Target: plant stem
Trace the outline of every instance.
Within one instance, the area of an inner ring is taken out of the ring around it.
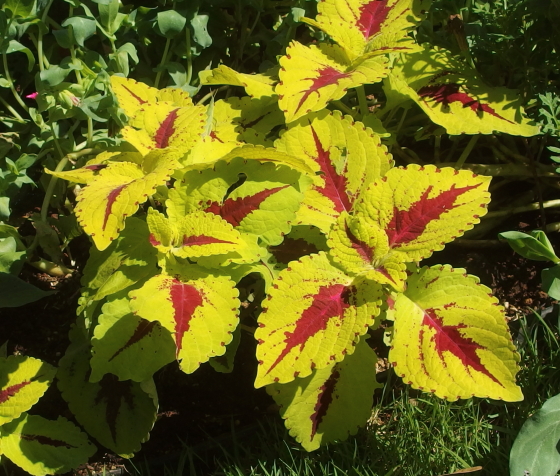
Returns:
[[[40,71],[42,71],[50,66],[48,61],[45,57],[43,53],[43,33],[41,28],[39,28],[39,32],[37,42],[38,62]],[[49,1],[43,13],[41,20],[44,25],[46,25],[46,21],[49,10],[54,0],[49,0]]]
[[[19,121],[17,122],[25,123],[25,121],[21,115],[6,101],[0,96],[0,101],[8,111],[10,111],[14,117]]]
[[[164,66],[167,62],[167,57],[169,49],[171,42],[171,38],[167,38],[164,50],[161,61],[158,67],[158,71],[154,82],[154,88],[158,88],[159,83],[163,69],[163,64]]]
[[[189,27],[186,27],[186,43],[187,75],[186,84],[190,85],[191,84],[193,68],[192,62],[191,41],[191,36]]]
[[[361,114],[362,119],[368,115],[369,111],[367,104],[367,99],[365,94],[365,90],[363,85],[362,85],[357,88],[356,89],[358,99],[359,107]]]
[[[93,121],[92,119],[89,115],[87,118],[87,132],[86,147],[92,147],[93,139]]]
[[[229,88],[229,85],[225,85],[211,91],[204,96],[198,101],[196,105],[203,105],[206,101],[219,92],[220,92]]]
[[[42,258],[37,261],[28,261],[29,264],[39,270],[47,273],[52,276],[61,277],[65,276],[74,272],[75,271],[61,264],[56,264],[52,262]]]
[[[28,112],[28,108],[15,89],[14,84],[9,71],[8,67],[7,58],[7,54],[4,52],[2,55],[4,70],[6,79],[9,83],[13,95],[16,100],[26,112]]]
[[[479,134],[472,136],[467,145],[463,151],[460,157],[457,161],[454,168],[458,170],[462,168],[470,153],[476,144],[480,136]]]
[[[441,141],[441,135],[437,135],[439,136],[435,136],[434,155],[434,162],[436,163],[440,163]]]
[[[336,100],[331,103],[340,109],[345,113],[349,115],[355,119],[356,117],[356,111],[353,110],[341,101],[340,100]]]

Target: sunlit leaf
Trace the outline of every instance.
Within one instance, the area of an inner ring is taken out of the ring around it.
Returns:
[[[464,274],[463,269],[454,269],[449,266],[435,266],[431,268],[425,267],[409,276],[407,290],[395,296],[391,307],[395,323],[389,359],[395,368],[395,373],[415,388],[434,393],[440,397],[451,401],[474,396],[511,401],[523,400],[521,390],[515,383],[519,359],[511,338],[503,310],[488,288],[480,284],[476,277]]]

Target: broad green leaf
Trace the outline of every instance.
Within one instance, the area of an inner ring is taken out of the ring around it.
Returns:
[[[407,262],[418,261],[429,256],[435,251],[443,249],[446,243],[451,241],[473,227],[487,211],[486,207],[490,200],[488,189],[490,178],[476,175],[469,171],[458,171],[452,168],[439,169],[432,165],[423,167],[413,164],[405,168],[392,168],[383,179],[375,181],[362,195],[359,202],[354,208],[356,218],[367,217],[387,234],[390,250],[399,252],[403,255],[401,261]],[[380,253],[366,246],[362,248],[367,255],[378,256]],[[337,248],[337,253],[355,254],[355,251]],[[335,260],[344,266],[343,258],[335,253]],[[353,243],[357,243],[350,231],[347,238]]]
[[[55,368],[41,360],[26,356],[18,356],[12,355],[5,358],[0,358],[0,426],[13,420],[32,407],[44,393],[52,381],[56,372]]]
[[[152,278],[140,289],[130,292],[131,308],[136,315],[151,322],[157,321],[172,334],[176,347],[176,357],[184,373],[193,373],[202,363],[206,362],[212,357],[223,355],[227,344],[232,340],[232,333],[237,326],[239,302],[237,298],[238,292],[233,282],[227,276],[214,276],[203,271],[191,271],[194,266],[173,271],[173,276],[159,275]]]
[[[0,308],[8,307],[9,308],[22,306],[29,303],[34,302],[47,296],[54,294],[54,291],[44,291],[20,279],[15,275],[3,272],[0,272],[0,288],[2,291],[0,294]]]
[[[280,58],[280,81],[275,90],[279,97],[279,107],[285,114],[287,124],[311,112],[324,109],[329,101],[342,98],[346,93],[347,89],[352,88],[368,83],[374,83],[378,82],[387,75],[387,59],[382,56],[360,59],[353,64],[340,46],[323,43],[317,45],[305,46],[294,40],[287,49],[286,55]]]
[[[400,55],[384,85],[388,98],[387,108],[392,108],[408,97],[416,102],[428,115],[432,121],[444,127],[449,134],[491,134],[495,132],[524,136],[532,136],[539,133],[539,128],[526,118],[522,106],[522,98],[516,91],[502,87],[492,88],[485,85],[474,70],[468,66],[459,58],[453,57],[450,52],[442,49],[431,50],[426,47],[423,51]]]
[[[96,452],[96,448],[88,439],[86,434],[79,429],[76,425],[62,417],[54,421],[35,415],[23,414],[20,418],[0,427],[0,446],[4,455],[28,473],[35,476],[50,474],[66,473],[84,463]]]
[[[275,144],[278,150],[313,163],[321,172],[314,177],[314,184],[306,193],[296,219],[298,223],[318,226],[323,232],[327,233],[339,214],[344,210],[349,211],[361,192],[367,188],[369,184],[385,175],[392,165],[392,157],[381,143],[378,136],[358,122],[354,122],[349,116],[343,117],[340,112],[321,111],[317,113],[312,113],[292,123]]]
[[[167,102],[176,107],[185,107],[192,106],[192,101],[187,92],[180,89],[171,88],[159,89],[151,87],[144,83],[138,82],[132,79],[114,75],[111,78],[111,86],[119,105],[130,119],[134,119],[138,110],[147,104],[156,104],[160,102]]]
[[[548,239],[545,232],[541,230],[533,230],[530,234],[514,231],[499,233],[499,237],[507,241],[508,243],[515,252],[528,259],[543,261],[551,261],[556,264],[560,261],[554,252],[552,245]]]
[[[133,314],[127,297],[117,297],[115,300],[114,295],[104,305],[92,338],[92,350],[90,382],[98,382],[108,373],[114,374],[121,380],[132,380],[136,382],[142,382],[151,378],[155,372],[175,359],[175,345],[169,331],[165,329],[157,322],[149,322],[139,318]]]
[[[177,36],[184,28],[186,24],[186,18],[178,12],[174,10],[168,10],[162,11],[157,13],[157,24],[161,33],[167,38],[173,38]]]
[[[155,192],[157,186],[165,184],[173,172],[179,165],[174,154],[164,150],[155,150],[146,156],[141,166],[135,163],[125,162],[112,163],[98,173],[97,177],[81,190],[77,198],[76,215],[85,232],[90,235],[99,250],[105,250],[124,228],[126,217],[134,214],[138,209],[139,205]]]
[[[1,231],[0,234],[0,273],[8,273],[15,276],[19,275],[25,261],[27,254],[25,250],[21,251],[18,251],[18,240],[12,236],[1,237]]]
[[[547,294],[554,299],[560,299],[560,264],[550,268],[543,269],[541,273],[542,287]]]
[[[244,87],[248,95],[254,98],[261,98],[270,100],[275,96],[274,87],[275,82],[271,77],[261,74],[248,74],[240,73],[224,65],[220,65],[219,67],[212,70],[200,71],[199,73],[200,81],[202,85],[224,84]]]
[[[15,52],[20,52],[24,53],[27,57],[28,61],[28,72],[32,71],[35,64],[35,58],[33,54],[30,49],[26,47],[22,44],[15,40],[10,40],[9,43],[2,48],[2,52],[9,54]]]
[[[63,28],[64,27],[72,26],[72,33],[75,40],[78,45],[84,47],[84,41],[96,34],[96,24],[95,20],[90,18],[86,16],[75,16],[66,19],[62,24]]]
[[[75,326],[70,333],[71,344],[60,362],[57,377],[59,390],[79,424],[101,444],[119,455],[129,457],[140,448],[142,442],[146,440],[155,421],[157,408],[152,396],[143,390],[142,384],[130,381],[120,381],[113,374],[106,374],[101,381],[94,383],[89,382],[90,369],[90,345],[85,330]]]
[[[218,215],[240,232],[256,235],[267,244],[280,244],[283,235],[288,233],[303,196],[304,187],[309,186],[310,179],[301,176],[299,172],[285,166],[253,160],[245,161],[241,158],[235,158],[230,162],[218,161],[212,169],[207,168],[201,171],[188,171],[180,181],[175,182],[175,188],[169,192],[169,199],[166,203],[170,219],[177,221],[188,214],[199,210]]]
[[[149,275],[154,273],[156,269],[156,250],[149,244],[149,231],[145,221],[132,217],[127,220],[127,226],[120,235],[107,248],[102,251],[92,248],[81,279],[81,285],[92,291],[90,300],[99,300],[123,290],[138,282]]]
[[[212,39],[208,33],[207,27],[209,16],[205,14],[197,14],[191,19],[190,23],[193,29],[193,40],[203,48],[206,48],[212,45]]]
[[[179,258],[188,259],[195,259],[200,257],[225,254],[230,252],[234,252],[239,248],[244,248],[245,246],[240,234],[232,225],[222,218],[212,213],[198,212],[189,213],[178,221],[171,222],[158,212],[150,209],[147,220],[150,230],[150,243],[163,253],[171,253]]]
[[[374,389],[381,387],[375,379],[377,358],[374,352],[362,338],[356,346],[355,352],[336,365],[320,370],[315,370],[309,377],[296,379],[288,384],[273,384],[267,387],[267,391],[280,407],[280,413],[291,435],[308,451],[316,450],[322,445],[339,440],[345,440],[348,436],[356,433],[359,427],[364,427],[371,413]]]
[[[545,402],[541,409],[531,416],[524,424],[516,438],[510,453],[509,476],[524,476],[528,475],[543,476],[555,476],[560,469],[560,453],[558,449],[560,438],[560,395],[556,395]]]
[[[439,397],[452,401],[473,396],[518,402],[524,398],[515,382],[519,358],[512,341],[502,308],[491,294],[491,290],[480,284],[478,278],[464,274],[464,269],[454,269],[447,265],[422,268],[409,277],[407,290],[395,296],[390,308],[395,322],[389,359],[395,368],[395,372],[408,384],[423,391],[435,393]]]
[[[354,57],[358,57],[372,51],[380,50],[384,52],[399,50],[409,31],[417,26],[430,6],[430,0],[323,0],[318,3],[318,14],[315,21],[307,18],[302,18],[303,21],[322,30]]]
[[[255,337],[259,343],[257,350],[259,365],[255,384],[257,388],[274,382],[285,383],[309,376],[314,369],[319,370],[327,368],[343,360],[345,355],[353,353],[355,345],[379,313],[382,295],[381,285],[373,282],[356,282],[330,263],[326,254],[321,252],[291,263],[274,282],[259,318],[259,327],[255,333]]]
[[[200,138],[206,121],[205,110],[202,106],[177,107],[167,102],[145,105],[136,112],[133,127],[129,126],[124,127],[121,131],[123,138],[144,155],[148,154],[151,150],[171,148],[176,149],[183,154],[193,147]]]
[[[33,11],[35,7],[36,0],[6,0],[3,4],[3,8],[8,10],[12,13],[12,18],[20,17],[25,18],[29,17]]]

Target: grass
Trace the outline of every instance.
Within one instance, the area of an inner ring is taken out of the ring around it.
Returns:
[[[454,402],[447,402],[405,387],[394,377],[389,378],[386,394],[378,397],[368,427],[346,441],[330,445],[312,453],[307,453],[290,437],[279,418],[267,420],[242,431],[236,430],[233,425],[230,435],[208,441],[195,447],[186,447],[173,463],[158,467],[136,463],[130,470],[132,474],[143,476],[153,475],[176,476],[187,474],[191,476],[319,476],[323,475],[374,476],[434,476],[452,473],[462,469],[482,466],[476,475],[507,476],[509,452],[517,433],[525,420],[550,397],[560,392],[560,347],[558,337],[560,323],[557,311],[532,314],[512,323],[512,332],[522,358],[522,368],[518,379],[525,396],[524,402],[510,403],[476,399]]]

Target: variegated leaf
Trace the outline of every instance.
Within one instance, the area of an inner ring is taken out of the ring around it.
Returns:
[[[155,210],[150,210],[147,219],[150,230],[150,243],[163,253],[169,252],[180,258],[194,259],[205,256],[221,255],[239,250],[246,246],[239,232],[230,223],[213,213],[197,212],[189,213],[178,221],[173,222],[167,219],[160,213]]]
[[[175,107],[185,107],[192,106],[192,101],[187,92],[180,89],[172,88],[159,89],[151,87],[144,83],[138,82],[132,79],[114,75],[111,78],[111,86],[119,104],[129,119],[134,120],[137,112],[147,104],[156,104],[160,102],[166,102]]]
[[[395,322],[389,358],[395,368],[396,373],[412,386],[452,401],[473,396],[511,401],[523,400],[522,392],[515,382],[519,358],[512,341],[502,308],[487,287],[479,284],[478,278],[464,274],[463,269],[454,269],[449,266],[423,267],[409,277],[406,293],[398,293],[391,304],[391,313]]]
[[[80,430],[75,424],[61,417],[54,421],[46,419],[37,415],[24,414],[0,428],[0,446],[4,455],[29,474],[36,476],[42,476],[48,474],[66,473],[84,463],[96,452],[95,446],[88,441],[87,435]]]
[[[388,236],[373,219],[367,216],[351,216],[343,211],[329,236],[329,255],[349,274],[359,275],[382,284],[387,284],[399,291],[404,291],[406,276],[406,266],[404,262],[408,258],[401,253],[390,251]]]
[[[153,277],[141,289],[130,292],[131,308],[136,315],[151,322],[157,321],[172,334],[176,347],[176,357],[184,373],[193,373],[202,363],[206,362],[212,357],[223,355],[227,344],[231,341],[233,332],[237,326],[239,302],[237,298],[238,292],[233,282],[227,276],[214,276],[203,271],[185,271],[186,274],[160,275]],[[189,269],[194,269],[193,264]]]
[[[362,196],[354,210],[356,219],[367,217],[386,233],[388,237],[389,248],[402,254],[402,261],[408,262],[417,261],[430,256],[435,251],[443,249],[446,243],[451,241],[473,227],[487,211],[486,207],[490,200],[488,189],[490,178],[476,175],[469,171],[460,171],[450,168],[439,169],[432,165],[423,167],[413,164],[405,168],[395,168],[390,170],[383,179],[374,182]],[[378,256],[373,250],[365,253]],[[355,254],[353,250],[348,249],[347,254]],[[350,242],[356,241],[349,235]],[[340,248],[337,253],[345,253]],[[339,262],[343,263],[339,258],[335,258]]]
[[[38,359],[26,356],[21,356],[12,355],[5,358],[0,358],[0,426],[17,418],[24,412],[28,410],[35,404],[48,388],[54,377],[56,370],[54,367]]]
[[[99,250],[104,250],[118,235],[125,225],[125,219],[136,212],[140,204],[155,192],[157,186],[165,183],[173,172],[179,165],[174,154],[167,151],[154,151],[146,156],[142,165],[126,162],[113,163],[99,172],[98,176],[83,189],[79,192],[76,213],[79,222],[87,233],[91,236]]]
[[[450,135],[465,134],[491,134],[495,132],[502,132],[513,135],[530,136],[540,133],[538,126],[525,117],[521,97],[516,91],[502,87],[492,88],[484,84],[475,71],[463,62],[461,58],[454,57],[447,50],[426,48],[421,51],[403,55],[396,61],[384,87],[388,97],[387,108],[394,108],[401,102],[409,98],[416,102],[436,124],[443,126]]]
[[[307,18],[302,18],[305,22],[322,30],[354,57],[358,57],[372,51],[380,50],[384,52],[398,51],[410,30],[416,27],[430,6],[430,0],[321,0],[317,5],[318,13],[315,21]]]
[[[137,112],[134,127],[126,126],[121,131],[123,138],[144,155],[156,149],[174,148],[183,155],[200,140],[206,121],[205,110],[202,106],[182,107],[177,107],[167,103],[159,103],[155,105],[146,105]]]
[[[139,318],[133,314],[126,293],[114,294],[104,305],[92,338],[92,349],[90,382],[98,382],[107,374],[114,374],[121,380],[132,380],[136,382],[142,382],[151,378],[155,372],[175,359],[175,344],[170,332],[155,321],[151,322]]]
[[[169,192],[169,199],[167,203],[169,217],[173,220],[180,220],[183,216],[198,210],[218,215],[240,232],[256,235],[266,244],[277,244],[281,242],[283,234],[288,233],[303,196],[303,189],[310,184],[311,179],[290,168],[256,160],[246,161],[236,157],[231,162],[219,161],[212,170],[208,168],[200,172],[196,171],[187,172],[181,181],[175,182],[175,188]]]
[[[314,369],[323,369],[343,360],[345,355],[353,353],[354,346],[378,314],[382,293],[379,283],[365,281],[358,283],[330,263],[325,253],[319,253],[291,263],[287,269],[281,272],[274,284],[263,307],[255,337],[258,341],[257,354],[259,365],[255,386],[260,387],[274,382],[287,383],[298,377],[302,378],[310,375]]]
[[[280,407],[280,413],[291,435],[308,451],[316,450],[322,445],[339,440],[343,440],[357,432],[358,428],[364,426],[371,415],[374,389],[382,387],[375,379],[377,357],[362,337],[354,352],[339,363],[321,370],[315,370],[309,377],[296,379],[286,384],[273,384],[267,387],[267,391]]]
[[[280,60],[280,82],[276,87],[276,91],[279,96],[279,108],[284,111],[287,124],[311,112],[324,109],[329,101],[342,98],[345,94],[347,89],[352,88],[368,83],[378,82],[387,75],[387,59],[381,56],[377,56],[365,59],[359,59],[354,63],[349,59],[341,47],[324,43],[317,45],[305,46],[294,40],[287,49],[286,54]]]
[[[59,390],[79,424],[101,444],[122,456],[131,457],[133,453],[139,450],[142,442],[146,440],[156,418],[157,405],[153,398],[154,385],[151,380],[140,383],[129,381],[119,381],[117,377],[108,373],[98,382],[92,383],[88,380],[91,370],[89,363],[90,357],[90,345],[86,330],[75,326],[70,333],[71,344],[60,362],[57,376]]]
[[[202,71],[198,74],[202,85],[225,84],[236,86],[240,86],[244,88],[249,96],[256,98],[260,98],[273,100],[274,94],[274,89],[275,80],[269,76],[262,74],[248,74],[240,73],[224,65],[220,65],[219,67],[212,70]]]
[[[341,212],[350,210],[362,191],[375,180],[383,177],[392,166],[392,157],[381,143],[378,136],[358,122],[354,122],[350,117],[344,117],[338,112],[321,111],[317,113],[312,113],[291,124],[275,144],[278,150],[315,164],[321,172],[314,177],[314,184],[305,194],[303,202],[296,219],[298,223],[318,226],[326,234]]]

